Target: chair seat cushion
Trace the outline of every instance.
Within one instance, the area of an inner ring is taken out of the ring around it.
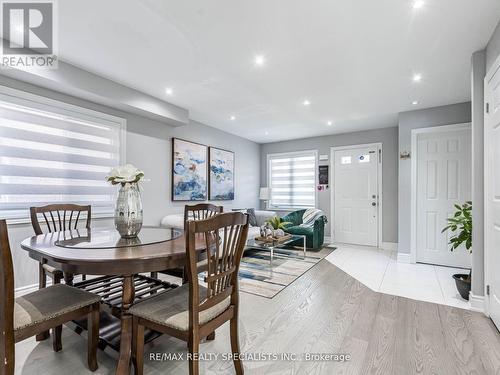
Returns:
[[[100,301],[100,297],[94,294],[72,287],[62,284],[58,284],[34,292],[15,299],[14,312],[14,330],[19,330],[42,323],[83,307],[93,304]]]
[[[136,316],[177,330],[186,331],[189,329],[189,283],[184,285],[132,306],[129,312]],[[199,313],[199,323],[202,325],[222,314],[230,305],[230,297],[228,297],[216,305]],[[206,288],[199,286],[200,303],[206,298],[207,292]]]
[[[285,232],[296,235],[306,235],[306,236],[314,234],[313,233],[314,229],[309,227],[296,226],[292,226],[290,227],[286,227],[284,230]]]

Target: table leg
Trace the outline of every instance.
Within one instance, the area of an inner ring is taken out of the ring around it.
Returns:
[[[65,284],[69,286],[73,286],[73,282],[74,276],[72,273],[68,273],[64,272],[64,276]]]
[[[117,375],[130,374],[132,337],[132,317],[128,312],[134,300],[135,295],[133,275],[124,276],[123,282],[122,303],[121,330],[120,354],[116,372]]]
[[[306,236],[303,236],[303,245],[304,259],[306,258]]]
[[[270,249],[270,262],[271,268],[272,270],[273,259],[274,253],[274,249],[272,246]]]

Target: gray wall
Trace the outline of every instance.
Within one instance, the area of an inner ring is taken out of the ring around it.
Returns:
[[[471,61],[472,69],[471,73],[472,103],[472,195],[473,209],[472,213],[473,221],[473,242],[472,265],[474,271],[472,274],[472,293],[475,295],[484,295],[484,81],[486,65],[486,54],[484,49],[473,54]]]
[[[490,69],[493,64],[500,54],[500,22],[499,22],[489,42],[486,48],[486,73]]]
[[[399,152],[407,151],[411,152],[411,130],[414,129],[461,123],[466,123],[471,121],[471,102],[463,103],[399,113]],[[399,244],[398,251],[401,253],[410,253],[411,222],[411,158],[404,160],[399,160]]]
[[[221,203],[227,207],[255,207],[259,204],[258,195],[260,174],[258,162],[260,155],[260,148],[258,144],[236,136],[196,122],[192,122],[188,125],[180,127],[172,127],[156,121],[99,105],[8,78],[0,75],[0,84],[25,91],[121,117],[127,120],[126,161],[132,163],[145,171],[146,178],[151,180],[143,184],[143,193],[144,215],[145,224],[157,225],[164,215],[183,212],[184,202],[171,203],[171,137],[177,137],[227,149],[235,151],[235,200]],[[10,225],[9,230],[14,260],[16,276],[16,288],[31,285],[37,282],[37,266],[18,245],[21,240],[32,235],[32,228],[29,224]],[[92,223],[96,226],[112,225],[110,219]]]
[[[359,144],[377,143],[379,142],[383,143],[383,212],[382,223],[383,227],[382,242],[398,242],[397,232],[398,222],[397,214],[398,212],[397,204],[398,178],[397,162],[398,158],[397,137],[398,132],[396,127],[387,128],[343,134],[308,138],[304,139],[272,143],[265,144],[261,145],[261,186],[267,186],[267,154],[295,151],[310,150],[318,150],[318,154],[328,154],[330,158],[330,147],[354,145]],[[331,223],[330,203],[331,189],[318,192],[318,207],[325,212]],[[331,232],[330,225],[328,223],[325,235],[329,236]],[[329,162],[319,162],[319,164],[329,164]]]

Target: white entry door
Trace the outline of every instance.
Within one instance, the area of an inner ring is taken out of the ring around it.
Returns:
[[[500,328],[500,273],[499,269],[500,265],[500,60],[496,67],[496,72],[494,71],[486,77],[485,84],[485,98],[488,110],[485,116],[485,130],[484,134],[485,158],[484,172],[485,176],[485,195],[484,199],[485,211],[485,250],[487,273],[487,280],[489,287],[489,314],[498,328]]]
[[[364,147],[335,151],[334,156],[334,179],[332,185],[334,197],[334,240],[338,242],[374,246],[378,246],[378,195],[378,147]]]
[[[449,232],[441,233],[442,229],[447,225],[447,218],[452,216],[455,210],[454,204],[460,205],[471,199],[471,133],[470,126],[456,130],[445,130],[438,132],[428,132],[417,135],[417,161],[416,250],[417,262],[469,268],[471,263],[471,256],[464,248],[460,247],[451,252],[448,243],[453,234]]]

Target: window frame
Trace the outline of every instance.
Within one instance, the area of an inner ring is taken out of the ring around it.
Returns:
[[[276,153],[268,153],[266,157],[267,159],[267,186],[272,189],[271,182],[271,161],[273,158],[288,157],[310,156],[313,155],[315,167],[314,168],[314,208],[316,208],[318,204],[318,192],[317,188],[318,176],[318,167],[319,163],[318,156],[318,150],[308,150],[288,152]],[[271,205],[271,199],[266,202],[266,210],[288,211],[292,212],[297,210],[311,208],[306,206],[281,206]]]
[[[53,113],[60,116],[65,116],[92,122],[102,123],[108,125],[117,126],[119,129],[120,152],[119,150],[119,165],[126,164],[126,142],[127,122],[125,118],[112,115],[77,105],[16,89],[2,85],[0,85],[0,100],[11,104],[14,106],[20,106],[32,108],[37,111],[41,111]],[[7,219],[7,224],[26,224],[31,223],[28,211],[28,216],[21,218]],[[112,218],[115,214],[98,214],[92,213],[92,218],[96,219],[103,218]]]

